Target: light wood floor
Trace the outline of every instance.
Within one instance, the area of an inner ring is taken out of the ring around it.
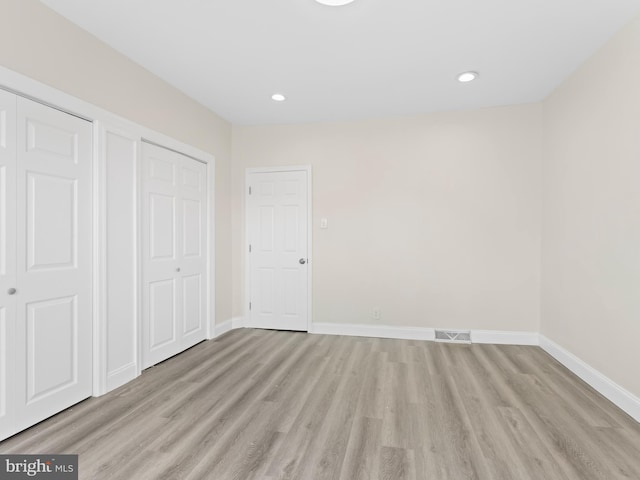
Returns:
[[[640,479],[640,426],[537,347],[444,344],[427,342],[327,336],[256,330],[238,330],[204,343],[145,372],[140,378],[101,398],[92,398],[0,444],[0,453],[79,453],[81,479],[176,479],[308,479],[312,480],[403,479],[465,480]]]

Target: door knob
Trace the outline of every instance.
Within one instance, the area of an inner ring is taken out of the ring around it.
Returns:
[[[9,295],[13,295],[17,293],[17,290],[14,288],[9,288],[7,292]]]
[[[300,264],[304,264],[306,263],[306,259],[303,258],[302,257],[299,261]]]
[[[176,272],[180,272],[182,270],[179,268],[180,267],[176,268]]]

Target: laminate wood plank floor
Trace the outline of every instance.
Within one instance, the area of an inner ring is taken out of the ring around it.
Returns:
[[[80,478],[90,480],[231,479],[388,480],[591,480],[640,479],[640,425],[537,347],[450,344],[418,341],[344,337],[247,329],[232,331],[212,341],[205,342],[144,372],[141,377],[102,397],[87,400],[1,443],[0,453],[78,453]]]

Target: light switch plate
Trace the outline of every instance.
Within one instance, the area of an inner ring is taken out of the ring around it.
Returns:
[[[322,218],[320,224],[320,228],[323,229],[327,229],[328,227],[328,219],[326,218]]]

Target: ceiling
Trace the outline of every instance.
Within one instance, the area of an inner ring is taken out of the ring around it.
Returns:
[[[328,7],[311,0],[41,0],[42,2],[228,120],[237,124],[289,123],[346,120],[425,113],[534,102],[544,98],[640,10],[640,0],[360,0],[343,7]],[[458,73],[468,70],[479,71],[480,79],[464,85],[455,80]],[[286,94],[287,101],[278,103],[271,100],[272,93]]]

